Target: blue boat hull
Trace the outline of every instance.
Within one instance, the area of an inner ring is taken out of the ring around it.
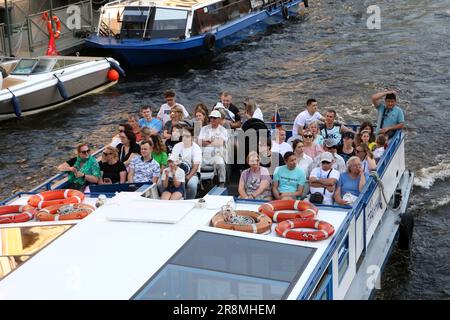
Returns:
[[[89,37],[86,41],[87,48],[99,49],[106,52],[108,56],[116,57],[124,63],[131,67],[139,67],[172,62],[181,62],[188,61],[212,52],[205,47],[204,42],[205,34],[182,40],[169,40],[165,39],[145,40],[118,40],[112,37],[94,36]],[[264,30],[269,26],[283,23],[286,20],[282,12],[281,6],[270,11],[264,10],[250,14],[243,18],[232,22],[217,29],[213,33],[216,39],[214,50],[219,50],[242,41],[251,36]],[[287,4],[290,16],[298,16],[302,1],[298,0]]]

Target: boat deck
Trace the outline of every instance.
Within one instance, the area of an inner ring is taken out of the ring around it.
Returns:
[[[338,235],[348,216],[348,210],[324,207],[320,209],[318,218],[331,223],[336,229],[335,235],[326,240],[315,242],[307,242],[287,239],[277,236],[273,225],[270,234],[253,234],[210,227],[210,220],[219,209],[234,198],[226,196],[205,196],[206,208],[195,208],[195,201],[166,201],[143,198],[136,192],[123,192],[109,199],[106,204],[66,232],[23,265],[7,276],[0,282],[0,299],[129,299],[176,254],[195,234],[206,233],[216,238],[220,235],[230,236],[245,246],[242,239],[249,239],[267,241],[262,247],[267,247],[272,244],[279,248],[280,261],[287,265],[282,266],[276,275],[272,275],[272,271],[267,270],[267,277],[285,277],[300,265],[290,266],[289,252],[283,245],[295,246],[297,253],[300,246],[311,252],[302,270],[295,272],[288,286],[269,285],[272,291],[272,296],[266,293],[264,284],[260,284],[258,278],[245,276],[239,289],[228,293],[239,299],[265,299],[274,297],[296,299],[332,242],[334,237]],[[223,286],[230,286],[224,278],[236,278],[235,272],[207,275],[206,270],[196,269],[205,278],[203,284],[211,286],[221,282]],[[214,294],[208,290],[200,288],[202,282],[198,280],[196,289],[180,293],[180,299],[200,299],[200,292]],[[269,268],[260,262],[270,259],[268,254],[262,257],[256,249],[248,258],[261,268]],[[260,203],[238,202],[235,209],[256,211]],[[243,264],[247,260],[238,258],[242,253],[233,251],[235,263]],[[215,265],[220,264],[221,255],[217,252],[217,256],[206,256],[205,259],[215,260]],[[209,298],[227,299],[225,295],[208,297]],[[16,201],[26,202],[26,196]],[[88,199],[84,202],[95,202],[95,199]],[[168,295],[169,300],[178,298]]]

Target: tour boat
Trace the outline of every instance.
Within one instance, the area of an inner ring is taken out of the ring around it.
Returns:
[[[379,283],[383,269],[396,243],[404,250],[411,246],[413,219],[407,208],[414,174],[405,168],[405,135],[400,131],[393,136],[375,171],[370,175],[362,192],[353,206],[313,205],[316,219],[312,226],[326,231],[320,241],[304,241],[312,238],[290,239],[289,229],[297,227],[297,223],[274,221],[263,226],[255,222],[272,207],[263,201],[239,199],[227,194],[228,188],[213,187],[203,198],[193,200],[159,201],[156,185],[147,184],[110,185],[95,187],[75,201],[84,197],[83,203],[101,206],[81,220],[64,220],[61,214],[59,221],[37,221],[33,219],[27,222],[0,224],[0,299],[168,299],[172,300],[239,299],[370,299]],[[76,197],[61,189],[68,183],[63,174],[58,174],[29,192],[17,193],[0,203],[5,206],[35,204],[46,199],[46,190],[58,190],[67,197]],[[240,220],[238,229],[234,222],[227,228],[218,225],[216,217],[221,218],[232,212],[253,212],[254,219]],[[297,207],[303,202],[299,200],[290,205]]]
[[[238,42],[268,26],[282,23],[292,17],[299,16],[308,5],[308,1],[302,0],[187,0],[121,1],[112,1],[101,8],[97,34],[91,36],[86,39],[86,47],[100,49],[110,56],[116,57],[130,66],[135,67],[178,61],[186,61],[212,52]]]
[[[0,94],[0,120],[30,115],[57,108],[68,102],[85,94],[102,90],[109,86],[114,85],[124,73],[117,61],[111,58],[64,56],[43,56],[34,58],[8,59],[0,62],[2,68],[7,76],[3,78]]]

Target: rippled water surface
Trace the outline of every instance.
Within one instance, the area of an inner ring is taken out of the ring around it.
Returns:
[[[178,94],[178,101],[191,109],[195,103],[202,101],[212,106],[221,90],[230,90],[234,95],[234,100],[240,107],[244,97],[255,97],[268,118],[275,106],[283,107],[283,119],[290,120],[303,109],[306,98],[315,97],[319,102],[319,110],[334,106],[339,117],[349,123],[356,123],[367,119],[376,122],[376,112],[371,106],[370,95],[387,87],[397,90],[400,104],[406,112],[407,130],[407,167],[415,172],[416,178],[409,209],[415,215],[414,248],[410,254],[394,251],[383,277],[377,299],[448,299],[450,295],[450,235],[449,226],[450,196],[448,183],[450,176],[450,161],[447,138],[450,134],[450,96],[449,87],[450,41],[450,1],[382,0],[375,2],[381,7],[381,30],[368,30],[366,26],[367,7],[375,3],[371,1],[311,1],[308,15],[300,21],[292,21],[283,27],[276,27],[237,46],[230,48],[214,57],[187,64],[129,70],[126,80],[102,93],[85,97],[68,105],[62,109],[27,118],[0,123],[0,199],[20,190],[27,190],[56,173],[55,166],[72,156],[74,147],[80,141],[87,141],[98,147],[108,143],[118,123],[125,119],[128,112],[136,112],[141,104],[148,103],[158,106],[163,102],[162,93],[166,88],[174,88]]]

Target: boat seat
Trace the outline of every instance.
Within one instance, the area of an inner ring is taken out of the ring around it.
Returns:
[[[207,181],[207,180],[211,181],[211,184],[213,182],[215,175],[214,165],[202,165],[200,171],[200,182],[201,190],[205,190],[204,189],[203,181]]]
[[[16,79],[8,77],[4,79],[3,80],[2,89],[10,88],[14,86],[25,82],[25,80]]]

